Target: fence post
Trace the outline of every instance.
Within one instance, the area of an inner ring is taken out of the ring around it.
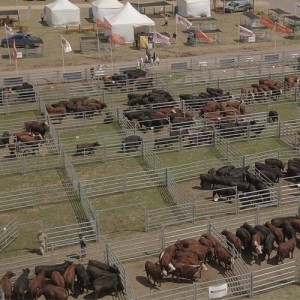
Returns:
[[[210,234],[211,233],[211,229],[210,216],[208,216],[207,223],[207,233]]]
[[[148,234],[149,230],[149,220],[147,210],[146,205],[142,205],[144,206],[144,212],[145,226],[145,230]]]
[[[282,201],[281,202],[282,196],[282,190],[280,184],[277,188],[277,207],[279,207],[280,206]]]
[[[256,211],[255,218],[255,225],[258,225],[259,223],[259,212],[260,208],[258,204]]]
[[[193,298],[194,300],[198,300],[201,298],[198,299],[197,296],[197,286],[195,282],[193,282]]]
[[[106,263],[110,265],[109,256],[109,247],[107,243],[105,245],[106,262]]]
[[[96,218],[95,222],[96,226],[96,239],[98,243],[100,241],[100,237],[101,233],[100,228],[99,212],[97,209],[96,214]]]
[[[165,186],[168,187],[169,185],[169,171],[167,167],[165,170]]]
[[[254,293],[253,278],[253,272],[251,272],[250,275],[250,279],[249,286],[250,284],[249,288],[250,294],[249,292],[249,297],[252,298]]]
[[[126,191],[126,174],[123,174],[123,193],[127,192]]]
[[[282,126],[281,122],[278,122],[278,138],[281,138],[281,132]]]
[[[194,199],[192,201],[192,222],[195,223],[196,219],[197,215],[196,217],[196,213],[197,209],[196,211],[197,205]]]
[[[160,244],[161,248],[160,250],[166,249],[165,248],[165,235],[164,228],[165,228],[163,224],[161,224],[160,229],[160,236],[159,234],[160,240]]]
[[[239,211],[240,205],[239,195],[237,193],[236,198],[236,210],[235,214],[238,215],[239,215]]]

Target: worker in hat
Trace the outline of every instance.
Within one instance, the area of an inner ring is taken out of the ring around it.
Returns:
[[[46,234],[41,230],[39,230],[37,236],[37,240],[38,238],[40,252],[42,256],[44,256],[46,248],[46,244],[47,238]]]

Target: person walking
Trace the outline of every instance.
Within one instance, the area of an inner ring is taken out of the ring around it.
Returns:
[[[85,239],[83,235],[84,234],[79,234],[80,250],[80,259],[85,258],[86,256],[86,250],[87,244]]]
[[[47,238],[46,234],[41,230],[39,230],[37,236],[37,237],[39,244],[39,249],[42,256],[44,256],[46,248],[46,244]]]
[[[165,20],[165,24],[164,22],[163,26],[168,26],[168,15],[166,14],[164,20]]]

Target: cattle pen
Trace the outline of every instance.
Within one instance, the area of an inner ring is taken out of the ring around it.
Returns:
[[[254,85],[263,75],[277,81],[283,80],[286,75],[297,74],[290,53],[280,53],[277,57],[260,56],[265,65],[251,62],[251,68],[243,66],[245,58],[235,61],[233,67],[226,66],[227,73],[223,71],[225,61],[218,60],[204,72],[195,62],[190,62],[193,70],[192,76],[183,71],[160,75],[152,71],[153,87],[169,92],[174,99],[174,109],[179,107],[184,112],[193,111],[196,123],[179,126],[180,138],[168,139],[175,126],[169,120],[158,133],[152,129],[142,130],[129,123],[124,113],[161,108],[159,104],[129,108],[127,101],[128,85],[123,91],[119,87],[105,88],[103,82],[90,78],[89,70],[82,70],[75,77],[65,76],[59,72],[50,74],[46,85],[44,77],[23,75],[33,85],[34,93],[30,90],[20,94],[2,94],[0,130],[11,132],[10,141],[12,145],[15,133],[23,130],[25,121],[35,119],[48,121],[49,129],[44,142],[39,148],[22,151],[17,146],[0,148],[1,161],[5,167],[1,169],[1,180],[5,182],[12,181],[1,197],[2,228],[13,228],[0,234],[1,250],[6,256],[13,249],[29,225],[33,228],[31,234],[42,227],[49,237],[47,256],[42,259],[46,263],[59,262],[73,251],[73,245],[78,243],[78,233],[84,232],[94,249],[101,249],[99,253],[90,251],[91,256],[119,265],[122,270],[122,278],[129,299],[178,299],[186,295],[190,298],[208,298],[208,287],[227,283],[230,298],[252,297],[257,294],[277,287],[299,282],[299,253],[295,254],[296,259],[277,266],[273,261],[260,267],[250,264],[247,257],[238,260],[235,271],[217,274],[218,267],[212,262],[210,267],[215,271],[206,275],[196,283],[175,283],[168,281],[161,289],[148,291],[149,285],[145,280],[143,264],[146,259],[156,259],[161,250],[179,238],[196,237],[205,232],[212,233],[224,244],[226,242],[219,232],[225,227],[232,230],[246,221],[254,225],[268,221],[275,216],[299,214],[299,192],[295,185],[296,178],[286,177],[275,183],[266,181],[268,193],[254,201],[244,204],[240,193],[236,192],[230,201],[215,201],[211,191],[200,188],[199,175],[210,169],[232,164],[237,168],[248,166],[253,173],[255,162],[262,162],[267,158],[276,158],[286,161],[299,156],[298,123],[299,86],[284,88],[282,94],[273,99],[264,93],[257,99],[247,99],[242,134],[235,135],[216,124],[208,126],[208,116],[201,117],[198,112],[205,104],[205,99],[192,106],[178,96],[184,93],[197,94],[211,88],[222,88],[239,101],[241,96],[240,87]],[[108,107],[99,112],[68,113],[62,118],[53,117],[47,111],[45,104],[53,104],[58,99],[94,98]],[[28,261],[22,256],[14,261],[9,257],[2,265],[13,270],[25,266],[37,264],[35,259]],[[76,144],[96,141],[99,145],[91,152],[76,153]],[[124,139],[132,135],[140,137],[142,142],[128,152],[124,145]],[[54,203],[64,213],[65,223],[47,219],[46,214],[52,216]],[[32,222],[21,220],[20,214],[32,215],[32,211],[38,212],[41,218]],[[191,135],[187,140],[182,133],[185,128],[193,133],[210,131],[208,137]],[[269,110],[279,110],[279,119],[271,123],[268,114]],[[117,240],[124,233],[140,234],[142,237]],[[17,183],[22,176],[23,185],[16,189]],[[156,140],[167,138],[162,146]],[[272,274],[272,278],[265,278],[264,274]],[[147,87],[143,92],[150,92],[152,88]],[[220,103],[229,99],[219,98]],[[7,243],[11,233],[13,240]],[[72,253],[76,262],[77,253]],[[99,255],[105,248],[105,255]],[[56,253],[63,254],[56,258]]]

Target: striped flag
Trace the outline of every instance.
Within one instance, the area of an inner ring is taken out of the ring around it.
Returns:
[[[251,37],[255,36],[254,32],[242,26],[238,25],[238,35],[241,36],[247,37]]]
[[[17,59],[17,54],[18,54],[15,42],[15,38],[13,41],[13,58],[16,59]]]
[[[5,27],[5,30],[7,34],[12,35],[14,34],[14,30],[10,27],[5,24],[4,23]]]
[[[192,23],[190,21],[183,17],[177,14],[176,15],[176,24],[181,24],[187,28],[188,30],[192,25]]]
[[[110,37],[110,42],[113,44],[122,45],[126,46],[125,38],[122,36],[117,34],[113,34],[113,32]]]
[[[154,32],[153,36],[153,40],[154,42],[158,42],[168,44],[170,44],[170,38],[166,36],[161,34],[158,32]]]
[[[72,51],[71,45],[70,44],[65,38],[61,36],[61,42],[63,49],[64,53],[67,53]]]
[[[112,25],[97,18],[96,21],[97,26],[98,26],[102,28],[110,30],[112,29]]]
[[[209,42],[211,42],[215,39],[213,37],[206,34],[200,30],[198,29],[196,29],[195,32],[197,37],[201,38]]]
[[[275,25],[275,23],[270,19],[264,16],[261,16],[260,20],[260,24],[261,24],[266,27],[270,29],[273,29]]]

